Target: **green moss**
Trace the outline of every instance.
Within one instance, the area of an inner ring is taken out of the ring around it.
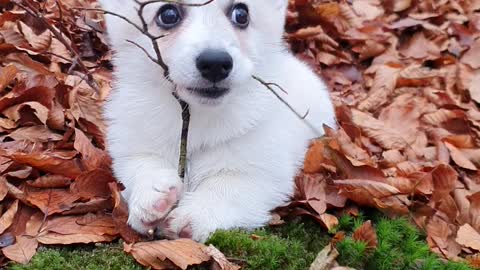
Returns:
[[[467,265],[451,262],[446,263],[430,252],[423,235],[405,219],[388,219],[377,213],[353,218],[345,215],[339,219],[339,226],[332,231],[343,231],[347,232],[347,237],[336,245],[340,254],[338,261],[343,265],[358,269],[373,270],[472,270]],[[283,226],[256,230],[252,232],[238,231],[220,231],[214,234],[208,242],[221,250],[230,260],[242,265],[244,270],[307,270],[316,256],[329,242],[331,237],[322,227],[310,220],[304,220],[296,219]],[[30,264],[26,266],[14,265],[8,268],[14,270],[46,269],[57,270],[109,270],[130,270],[144,269],[135,263],[131,257],[123,253],[121,246],[117,243],[112,245],[42,248]],[[378,246],[376,250],[368,249],[365,243],[353,240],[351,236],[353,231],[360,226],[368,219],[372,220],[378,236]],[[201,266],[193,268],[199,270],[205,270],[210,268]]]
[[[451,262],[445,263],[434,254],[430,252],[424,236],[412,225],[405,219],[387,219],[378,215],[373,215],[373,221],[377,233],[378,241],[378,247],[373,251],[369,251],[364,243],[353,240],[351,236],[348,236],[342,241],[337,244],[337,248],[340,254],[339,260],[340,264],[360,269],[385,270],[408,270],[412,269],[417,270],[466,270],[471,268],[464,264]],[[351,223],[353,228],[357,227],[358,223],[354,219]],[[348,218],[340,218],[343,219],[348,220]]]
[[[28,265],[12,265],[7,269],[14,270],[104,270],[108,269],[113,270],[139,270],[143,268],[136,264],[132,257],[125,254],[121,246],[117,243],[113,244],[105,245],[93,245],[46,248],[40,248],[37,254]]]
[[[257,230],[250,233],[239,231],[223,231],[215,233],[209,241],[209,243],[214,245],[225,253],[226,257],[236,258],[239,262],[243,262],[243,269],[248,270],[275,270],[279,269],[292,270],[308,269],[318,253],[328,243],[329,238],[321,229],[318,225],[309,221],[305,223],[292,222],[282,227],[276,228]]]

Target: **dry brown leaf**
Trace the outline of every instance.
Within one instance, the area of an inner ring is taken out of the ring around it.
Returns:
[[[309,270],[329,270],[335,265],[336,261],[335,262],[336,259],[339,255],[338,251],[331,245],[333,244],[329,244],[319,253],[310,267]]]
[[[377,108],[381,106],[387,102],[389,96],[393,91],[396,87],[398,77],[401,70],[399,67],[386,65],[380,66],[375,66],[375,77],[372,84],[370,92],[368,96],[365,100],[361,101],[358,107],[360,110],[369,111]]]
[[[14,153],[5,153],[5,155],[14,161],[21,164],[25,164],[30,166],[41,170],[45,172],[62,175],[73,179],[80,175],[81,175],[82,171],[78,164],[80,163],[74,159],[66,159],[62,157],[62,153],[45,152],[41,153],[26,153],[16,152]],[[3,152],[0,148],[0,154]]]
[[[402,55],[409,58],[418,59],[422,59],[431,60],[439,58],[441,55],[441,51],[438,45],[433,42],[433,41],[428,39],[423,32],[418,32],[413,35],[409,42],[404,47],[399,50]]]
[[[6,230],[13,224],[14,218],[17,213],[19,205],[19,201],[17,200],[10,205],[10,206],[7,211],[6,210],[0,218],[0,236]]]
[[[399,12],[403,11],[407,9],[411,6],[412,2],[412,0],[396,0],[392,1],[394,3],[393,7],[393,11],[395,12]]]
[[[241,267],[232,263],[228,261],[224,254],[215,247],[214,246],[210,244],[209,246],[204,249],[205,253],[209,255],[213,260],[213,264],[211,267],[212,270],[239,270],[242,268]]]
[[[470,216],[471,224],[476,230],[480,230],[480,191],[466,198],[470,201]]]
[[[363,1],[353,1],[353,2],[352,6],[355,12],[355,13],[364,18],[367,20],[372,20],[384,14],[384,10],[382,6],[381,5],[380,1],[376,0],[365,0]]]
[[[71,192],[79,196],[80,198],[85,199],[100,197],[108,198],[111,194],[109,183],[115,182],[115,179],[110,171],[102,169],[97,169],[83,174],[76,178],[75,182],[71,186]]]
[[[476,69],[480,68],[480,60],[478,56],[480,55],[480,39],[477,39],[476,41],[470,49],[465,53],[461,59],[461,62],[467,64],[472,68]]]
[[[82,159],[88,171],[89,170],[94,170],[100,168],[108,163],[108,157],[104,151],[94,146],[91,142],[81,130],[75,128],[75,139],[74,148],[82,154]]]
[[[444,142],[445,146],[447,147],[450,152],[451,157],[457,165],[462,167],[463,168],[470,170],[476,171],[477,167],[462,153],[463,152],[451,144],[447,142]]]
[[[361,241],[366,243],[369,248],[375,249],[377,246],[378,242],[376,233],[372,225],[371,221],[368,221],[364,223],[364,224],[354,231],[352,238],[357,241]]]
[[[78,194],[75,194],[66,190],[58,189],[43,189],[45,190],[29,191],[26,192],[26,199],[30,204],[35,206],[39,208],[44,214],[51,215],[65,211],[70,209],[73,202],[77,201],[80,198]]]
[[[345,194],[348,198],[360,204],[360,205],[373,206],[372,200],[375,198],[385,198],[400,194],[400,191],[396,188],[392,186],[382,182],[374,181],[370,180],[354,179],[350,179],[348,180],[335,180],[334,183],[340,188],[341,192]]]
[[[25,127],[19,128],[14,131],[6,136],[14,140],[19,141],[25,140],[33,142],[38,142],[38,143],[54,141],[59,141],[63,139],[63,136],[52,131],[45,126],[37,126]]]
[[[323,156],[324,149],[324,145],[323,141],[319,140],[317,140],[313,142],[308,151],[304,162],[304,171],[307,173],[316,173],[321,171],[322,167],[322,163],[324,159]]]
[[[456,241],[460,244],[465,247],[471,248],[475,250],[480,251],[480,233],[475,230],[472,226],[468,224],[464,224],[464,225],[460,227],[457,233],[457,236]]]
[[[1,68],[0,69],[0,94],[5,88],[5,87],[9,85],[14,79],[18,71],[18,69],[13,65],[8,65],[8,66]]]
[[[2,251],[5,256],[11,260],[21,264],[27,264],[35,254],[38,246],[38,242],[35,238],[31,238],[27,236],[21,236],[16,238],[16,244],[3,248]]]
[[[390,129],[381,121],[368,114],[358,110],[352,110],[352,121],[361,128],[366,134],[368,136],[374,140],[380,145],[386,149],[402,149],[406,147],[408,143],[403,136],[394,129]]]
[[[456,187],[458,176],[457,172],[449,165],[441,164],[432,170],[432,177],[434,189],[434,193],[446,195],[453,191]]]
[[[8,193],[8,187],[6,181],[6,179],[2,176],[0,176],[0,203],[5,198]]]
[[[32,181],[27,181],[27,185],[32,187],[39,188],[62,188],[69,187],[72,182],[73,181],[69,178],[61,175],[47,175],[38,178]]]
[[[337,217],[333,215],[326,213],[324,213],[320,215],[320,218],[325,226],[329,231],[337,227],[339,223],[339,221]]]
[[[186,270],[189,266],[201,264],[210,260],[210,256],[204,252],[205,246],[188,239],[179,239],[174,241],[160,240],[161,241],[146,242],[131,244],[124,244],[124,250],[131,255],[141,264],[147,267],[150,267],[154,269],[168,269],[167,267],[171,264],[175,265],[181,269]]]

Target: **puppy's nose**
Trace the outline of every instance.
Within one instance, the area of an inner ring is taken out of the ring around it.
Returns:
[[[196,60],[196,65],[202,77],[213,83],[220,82],[228,77],[233,68],[233,60],[231,56],[226,51],[214,50],[206,50],[200,54]]]

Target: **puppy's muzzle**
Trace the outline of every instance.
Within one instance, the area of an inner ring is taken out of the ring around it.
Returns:
[[[231,72],[233,68],[233,60],[230,54],[225,51],[219,50],[206,50],[199,55],[196,60],[196,66],[200,73],[203,78],[214,84],[220,82],[224,80],[228,77]]]

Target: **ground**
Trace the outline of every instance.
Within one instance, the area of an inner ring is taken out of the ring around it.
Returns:
[[[311,220],[295,218],[284,225],[280,226],[257,230],[253,232],[235,231],[228,231],[218,232],[208,241],[223,252],[232,261],[242,266],[246,270],[299,270],[308,269],[317,255],[330,241],[333,235],[341,231],[346,232],[346,237],[335,244],[340,253],[339,264],[360,269],[397,270],[405,269],[428,270],[467,270],[472,269],[464,264],[451,262],[446,263],[430,252],[423,235],[405,219],[389,219],[380,214],[374,212],[373,214],[362,215],[358,217],[342,216],[338,227],[328,233]],[[29,265],[13,265],[6,269],[15,270],[75,270],[79,269],[92,270],[102,269],[125,270],[144,269],[123,252],[121,243],[117,242],[112,244],[86,246],[42,248]],[[367,220],[372,219],[378,238],[378,247],[375,251],[368,248],[366,243],[353,240],[350,234]],[[209,269],[200,266],[196,270]]]

